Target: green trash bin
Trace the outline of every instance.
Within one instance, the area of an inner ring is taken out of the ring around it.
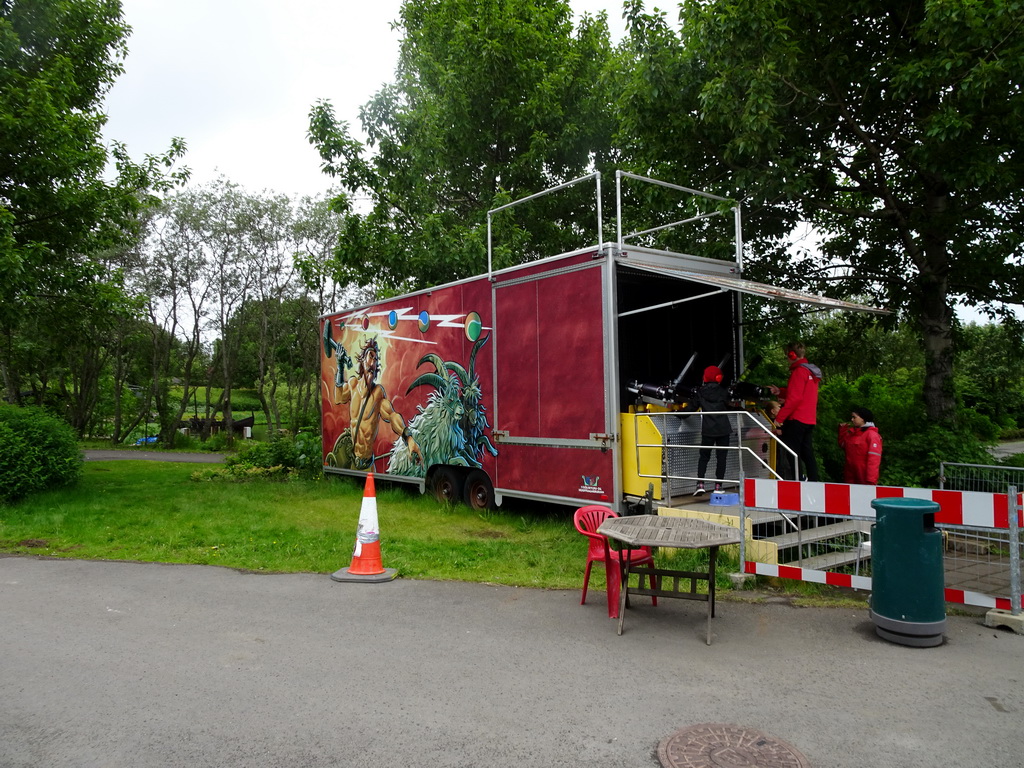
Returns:
[[[940,508],[938,504],[928,500],[908,498],[880,498],[870,502],[876,513],[876,521],[872,526],[872,592],[869,603],[872,620],[880,637],[899,644],[918,647],[929,647],[941,645],[946,627],[942,534],[935,526],[935,514]]]

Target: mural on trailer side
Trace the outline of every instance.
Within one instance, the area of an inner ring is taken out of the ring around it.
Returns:
[[[422,374],[409,386],[408,393],[423,385],[433,386],[435,390],[428,394],[426,406],[417,406],[418,414],[411,420],[410,429],[424,452],[419,457],[402,439],[396,440],[388,466],[388,473],[424,477],[426,467],[437,464],[480,468],[484,450],[496,457],[498,453],[486,433],[490,426],[486,419],[479,378],[475,372],[475,362],[478,351],[488,340],[489,334],[477,340],[471,353],[468,370],[457,362],[444,360],[436,354],[428,354],[419,361],[419,367],[429,362],[436,370]]]
[[[357,369],[347,380],[344,375],[345,368],[356,367],[346,349],[335,343],[332,350],[337,360],[334,400],[334,405],[349,405],[349,424],[338,437],[332,451],[327,458],[331,466],[367,470],[374,468],[374,447],[381,422],[388,423],[405,445],[408,451],[422,462],[422,453],[400,413],[396,412],[383,386],[378,380],[381,371],[379,346],[374,336],[364,342],[356,359]],[[325,342],[334,342],[325,335]]]
[[[406,405],[415,402],[416,413],[409,421],[389,397],[384,385],[385,361],[384,344],[414,340],[389,334],[408,311],[386,313],[388,330],[369,336],[369,318],[342,324],[342,341],[336,341],[330,320],[324,322],[323,339],[325,357],[323,375],[325,412],[333,411],[333,422],[339,430],[336,436],[325,434],[325,447],[334,436],[333,448],[323,457],[326,466],[362,470],[381,470],[380,462],[387,460],[387,473],[424,478],[428,468],[435,464],[480,468],[485,454],[496,457],[499,453],[490,440],[483,388],[475,367],[478,353],[488,340],[477,313],[465,315],[465,335],[474,343],[467,365],[434,352],[422,355],[414,367],[418,370],[429,364],[434,370],[420,371],[404,391]],[[409,379],[403,372],[411,365],[410,348],[392,348],[389,353],[398,372],[388,378],[393,386],[401,386]],[[430,328],[430,316],[422,311],[416,319],[421,335]],[[380,442],[388,433],[379,429],[385,423],[396,436],[390,446]],[[330,359],[335,360],[333,382],[329,382]],[[357,346],[354,360],[349,350]],[[423,398],[424,388],[433,388]],[[362,338],[354,338],[353,329]]]

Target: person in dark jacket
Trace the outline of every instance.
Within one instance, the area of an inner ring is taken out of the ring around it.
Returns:
[[[815,427],[819,385],[822,379],[821,369],[807,361],[804,344],[797,342],[787,345],[786,352],[790,365],[790,374],[787,386],[783,391],[771,386],[772,391],[784,398],[783,406],[776,420],[780,427],[781,440],[796,454],[798,462],[803,462],[808,480],[814,482],[819,480],[816,460],[813,448],[813,431]],[[788,466],[788,460],[782,473],[783,479],[799,479],[795,468]]]
[[[882,451],[882,440],[873,420],[873,414],[868,408],[856,407],[852,409],[850,422],[839,424],[838,440],[846,455],[846,461],[844,471],[844,483],[877,485]]]
[[[714,413],[729,410],[729,394],[727,389],[721,385],[723,377],[722,371],[716,366],[708,366],[704,372],[702,386],[698,389],[694,401],[687,406],[686,410],[699,410],[703,412],[701,430],[701,446],[697,472],[699,480],[694,495],[701,495],[705,494],[704,479],[712,451],[711,446],[729,446],[732,430],[729,415]],[[715,452],[716,458],[716,481],[715,491],[720,493],[725,475],[728,456],[728,451],[719,447]]]

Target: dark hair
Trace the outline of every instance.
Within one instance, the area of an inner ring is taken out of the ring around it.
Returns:
[[[366,371],[365,366],[365,360],[368,352],[372,351],[375,357],[375,361],[372,373],[375,380],[379,375],[381,367],[380,360],[380,349],[375,335],[366,340],[356,358],[359,365],[357,372],[357,376],[362,377]]]
[[[860,416],[866,422],[874,422],[873,412],[867,408],[858,406],[851,409],[851,413]]]

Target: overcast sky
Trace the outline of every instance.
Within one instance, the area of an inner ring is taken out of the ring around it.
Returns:
[[[133,159],[166,151],[173,136],[183,137],[189,147],[184,163],[192,169],[192,182],[206,183],[222,175],[253,192],[267,190],[294,195],[316,194],[327,189],[331,180],[320,172],[318,156],[305,138],[308,109],[321,97],[332,101],[337,115],[358,129],[358,110],[382,85],[393,80],[399,37],[389,24],[399,16],[400,0],[218,0],[122,0],[125,21],[133,28],[125,70],[106,98],[106,138],[124,143]],[[607,10],[613,37],[622,35],[622,0],[569,0],[576,14]]]

